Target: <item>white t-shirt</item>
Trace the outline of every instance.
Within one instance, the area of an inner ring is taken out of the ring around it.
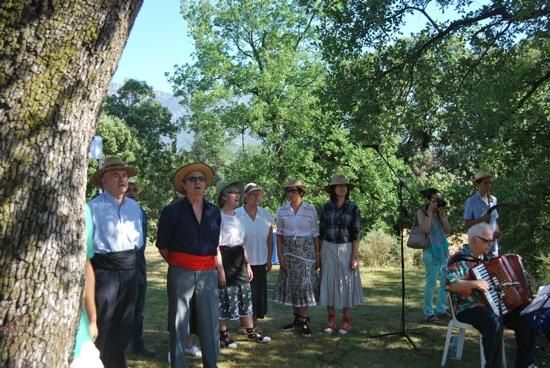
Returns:
[[[263,265],[267,263],[268,250],[267,249],[267,242],[269,234],[269,230],[273,223],[273,219],[270,213],[265,209],[259,206],[254,220],[251,219],[244,207],[240,207],[235,210],[245,228],[246,236],[247,242],[246,240],[245,247],[247,252],[248,260],[251,265]]]
[[[319,233],[317,212],[315,207],[303,202],[295,214],[294,211],[289,202],[277,210],[277,234],[285,236],[304,237],[309,236],[318,237]]]
[[[245,228],[243,224],[238,215],[228,215],[222,212],[221,215],[221,225],[219,242],[220,246],[229,246],[229,247],[241,245],[245,243],[246,237]]]

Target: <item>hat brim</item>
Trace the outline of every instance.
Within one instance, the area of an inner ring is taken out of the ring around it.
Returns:
[[[264,189],[260,187],[254,187],[244,194],[245,197],[252,193],[253,192],[257,191],[261,191],[261,192],[265,193]]]
[[[101,181],[104,174],[109,171],[113,171],[118,170],[127,172],[128,177],[132,177],[136,175],[138,171],[135,167],[131,166],[119,166],[121,167],[116,167],[102,168],[97,170],[93,175],[91,181],[97,186],[101,188],[102,187],[102,183]]]
[[[481,181],[488,178],[492,178],[492,176],[491,174],[488,174],[481,176],[477,178],[474,178],[472,181],[474,185],[476,185]]]
[[[344,183],[340,184],[330,184],[326,186],[325,186],[324,190],[328,193],[331,194],[330,189],[331,187],[339,185],[346,185],[348,189],[348,193],[349,192],[354,189],[355,185],[353,184],[347,183]]]
[[[203,163],[192,163],[183,166],[179,168],[176,172],[174,176],[173,183],[175,190],[180,193],[185,194],[184,189],[184,180],[191,172],[198,171],[204,175],[206,179],[206,187],[210,186],[214,176],[214,172],[212,168],[208,165]]]
[[[239,187],[240,190],[242,190],[242,183],[241,183],[237,181],[232,181],[234,182],[229,182],[227,183],[222,187],[218,189],[216,197],[218,202],[219,202],[222,194],[226,189],[232,186],[236,186]]]
[[[302,185],[287,185],[289,186],[285,186],[282,188],[286,191],[287,188],[294,187],[299,188],[303,190],[304,194],[307,194],[308,192],[308,188]]]

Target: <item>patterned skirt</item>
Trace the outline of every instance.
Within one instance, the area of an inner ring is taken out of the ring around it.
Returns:
[[[252,315],[252,303],[251,288],[249,283],[247,283],[242,285],[228,286],[224,288],[219,288],[218,291],[219,313],[219,319],[225,319],[236,320],[242,317]]]
[[[338,244],[329,242],[324,239],[321,249],[321,275],[320,298],[320,304],[337,308],[338,309],[349,308],[362,303],[363,295],[359,267],[352,271],[350,268],[350,262],[352,251],[352,242]]]
[[[307,307],[316,305],[319,298],[319,281],[318,276],[315,270],[315,249],[314,242],[312,237],[288,237],[284,236],[281,249],[282,253],[286,257],[287,265],[286,269],[280,269],[274,296],[274,302],[297,307]]]

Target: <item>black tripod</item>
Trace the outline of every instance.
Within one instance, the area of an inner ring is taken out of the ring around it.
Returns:
[[[388,161],[380,151],[378,145],[370,145],[369,148],[373,148],[387,165],[397,180],[399,205],[399,221],[400,243],[401,280],[401,322],[399,331],[369,336],[371,338],[376,338],[388,336],[398,335],[407,339],[407,340],[414,349],[418,349],[412,341],[410,337],[409,337],[405,328],[405,296],[406,292],[405,283],[405,274],[404,253],[403,218],[405,210],[403,203],[403,188],[405,188],[409,194],[415,201],[418,207],[419,208],[423,208],[407,186]]]

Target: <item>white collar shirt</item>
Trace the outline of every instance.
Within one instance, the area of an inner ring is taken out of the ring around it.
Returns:
[[[304,201],[295,213],[289,202],[278,209],[277,214],[277,234],[279,235],[297,237],[308,237],[306,236],[318,237],[319,235],[318,218],[316,209],[312,206],[305,202]]]
[[[251,265],[265,265],[267,262],[268,253],[267,244],[270,228],[272,228],[273,222],[272,215],[265,209],[261,207],[258,207],[255,219],[253,221],[246,211],[244,207],[238,207],[235,211],[240,218],[245,228],[246,236],[247,242],[246,240],[245,247],[247,252],[248,260]]]

